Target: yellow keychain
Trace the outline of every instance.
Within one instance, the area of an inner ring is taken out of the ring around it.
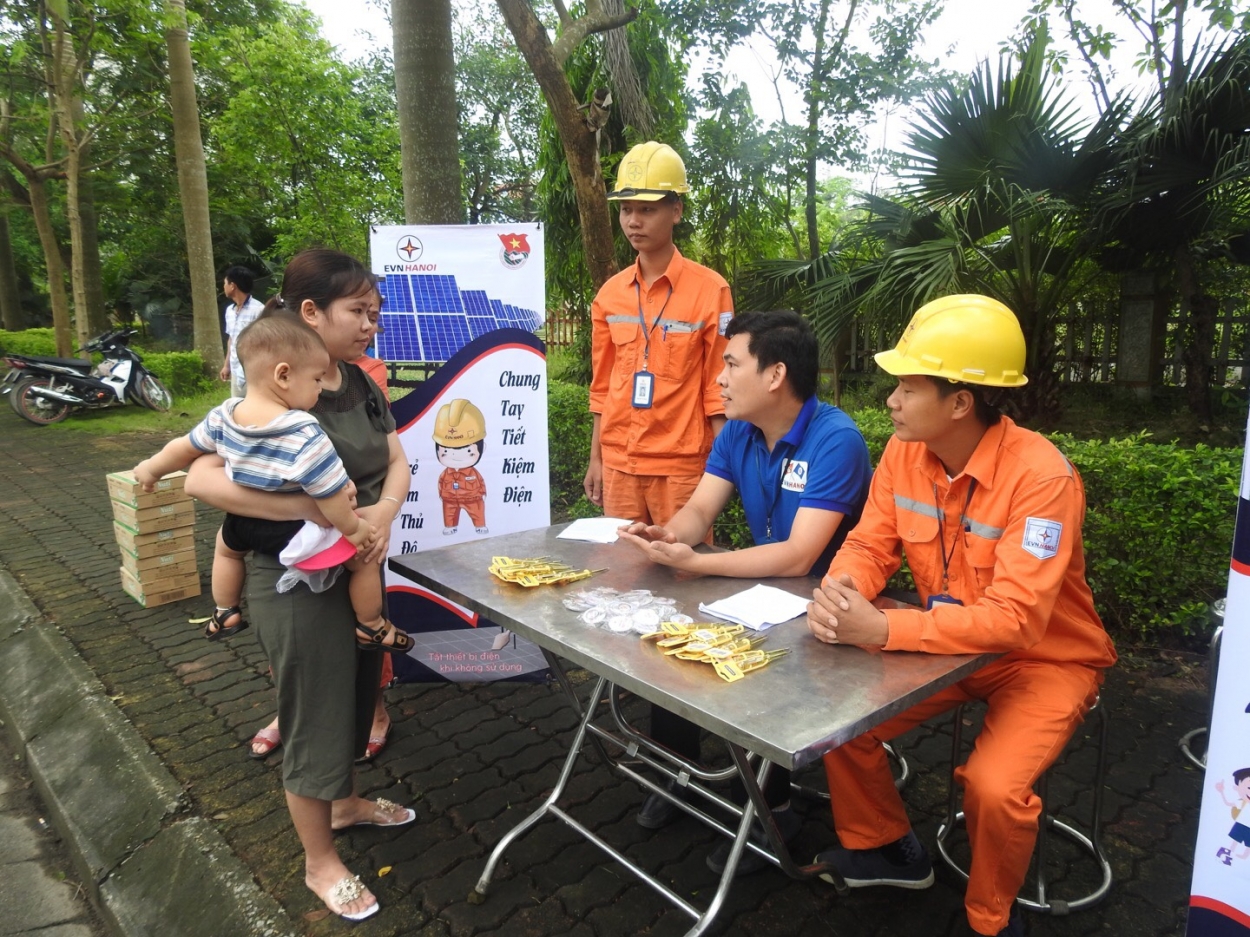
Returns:
[[[734,682],[740,679],[748,673],[762,668],[775,659],[788,653],[788,647],[771,651],[764,651],[754,650],[737,656],[731,659],[718,662],[714,665],[717,673],[728,682]]]

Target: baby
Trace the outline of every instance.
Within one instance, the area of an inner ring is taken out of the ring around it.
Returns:
[[[213,410],[187,436],[171,441],[157,454],[136,466],[133,474],[146,492],[164,475],[185,468],[202,455],[215,452],[225,460],[227,473],[236,484],[271,492],[304,492],[316,499],[323,515],[356,550],[373,542],[378,532],[355,513],[355,489],[340,458],[314,416],[306,411],[316,405],[330,360],[319,334],[292,316],[277,315],[256,320],[239,335],[235,346],[248,378],[244,398],[231,398]],[[248,627],[239,607],[245,573],[244,558],[249,550],[278,555],[305,526],[305,521],[274,521],[227,514],[216,540],[212,574],[212,593],[216,607],[204,631],[209,641],[232,636]],[[343,563],[350,572],[349,593],[357,621],[357,645],[405,654],[413,645],[412,638],[384,619],[381,578],[371,564],[365,564],[357,554]]]

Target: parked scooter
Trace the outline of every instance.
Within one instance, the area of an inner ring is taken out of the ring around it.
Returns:
[[[94,367],[90,360],[26,356],[14,354],[4,355],[4,361],[12,368],[0,384],[0,396],[8,396],[11,407],[20,416],[33,423],[45,425],[63,420],[74,409],[96,409],[123,405],[133,402],[150,409],[163,412],[169,410],[173,401],[171,393],[158,379],[144,368],[141,357],[127,346],[137,331],[129,328],[107,332],[88,343],[80,352],[101,352],[105,359]]]

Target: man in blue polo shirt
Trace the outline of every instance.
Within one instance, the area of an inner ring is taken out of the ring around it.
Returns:
[[[620,537],[638,548],[652,561],[695,573],[756,579],[824,574],[832,557],[858,519],[868,491],[872,471],[866,445],[855,423],[837,407],[817,401],[818,342],[807,320],[791,311],[742,313],[729,322],[723,368],[718,379],[728,421],[714,443],[703,476],[690,499],[665,527],[636,524],[621,528]],[[755,545],[736,551],[713,553],[694,552],[737,489]],[[699,759],[698,726],[658,707],[652,707],[651,737],[687,760]],[[796,832],[800,822],[789,807],[790,772],[774,767],[764,792],[780,831],[788,838]],[[642,826],[656,830],[677,818],[677,807],[653,794],[644,803],[637,819]],[[729,852],[727,842],[708,857],[708,865],[721,872]],[[739,866],[739,874],[764,866],[755,854],[747,850]]]

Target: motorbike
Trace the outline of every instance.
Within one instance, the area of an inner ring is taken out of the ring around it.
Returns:
[[[61,421],[76,409],[98,409],[125,405],[132,402],[152,410],[163,412],[171,408],[174,399],[168,389],[143,366],[141,358],[128,344],[138,330],[125,328],[101,334],[78,351],[103,354],[103,361],[96,366],[88,359],[42,357],[8,354],[3,357],[11,369],[0,384],[0,396],[7,396],[13,410],[24,419],[40,426]]]

